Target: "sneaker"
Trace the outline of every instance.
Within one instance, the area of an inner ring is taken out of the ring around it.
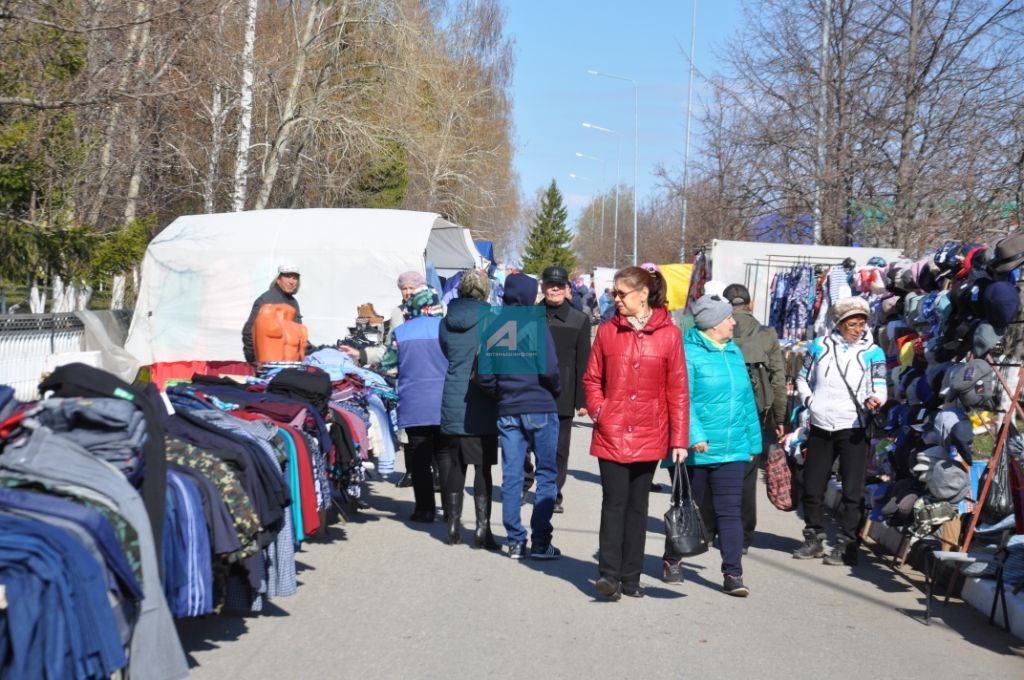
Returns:
[[[551,560],[558,559],[561,555],[560,550],[549,543],[545,545],[539,545],[535,544],[531,547],[530,554],[530,558],[538,560]]]
[[[595,585],[598,593],[611,601],[618,601],[622,595],[622,587],[618,579],[608,576],[602,576],[597,580]]]
[[[670,561],[663,561],[663,573],[662,578],[663,582],[670,584],[678,584],[683,582],[684,578],[682,567],[683,564],[682,559],[674,562]]]
[[[560,514],[564,513],[564,509],[561,501],[556,501],[553,510],[553,514]]]
[[[638,583],[628,584],[624,582],[621,586],[621,591],[623,595],[634,598],[644,598],[645,593]]]
[[[727,594],[736,597],[747,597],[751,591],[743,584],[742,577],[737,576],[725,575],[723,586],[723,591]]]
[[[524,559],[526,550],[526,542],[512,541],[507,544],[507,553],[509,558],[519,560]]]

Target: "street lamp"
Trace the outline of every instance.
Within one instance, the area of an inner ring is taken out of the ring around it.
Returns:
[[[638,142],[638,92],[637,83],[631,78],[606,73],[588,69],[587,73],[591,75],[625,81],[631,83],[634,89],[634,172],[633,195],[633,264],[635,267],[638,263],[637,236],[637,205],[636,194],[638,179],[638,155],[639,151]]]
[[[569,173],[569,177],[575,179],[586,182],[590,184],[595,187],[597,186],[597,182],[592,179],[588,177],[578,175],[575,173]],[[592,231],[596,231],[595,227],[596,217],[596,211],[592,215],[592,226],[591,224]],[[593,202],[593,195],[591,195],[591,205]]]
[[[605,219],[605,215],[606,193],[603,188],[606,186],[606,177],[607,163],[602,159],[579,152],[575,152],[575,155],[580,158],[591,160],[602,164],[602,194],[601,231],[601,238],[604,239]]]
[[[617,132],[613,130],[585,122],[581,125],[586,128],[616,136],[617,144],[616,179],[615,196],[614,222],[613,241],[613,269],[618,267],[617,257],[618,235],[618,218],[619,214],[618,203],[620,179],[621,157],[621,135]]]

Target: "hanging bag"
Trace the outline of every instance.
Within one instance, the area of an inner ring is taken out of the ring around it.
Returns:
[[[1009,435],[1004,445],[1004,449],[994,469],[986,468],[981,477],[978,488],[984,488],[986,478],[991,472],[992,478],[987,495],[981,509],[980,518],[983,523],[992,524],[999,522],[1013,512],[1013,504],[1011,495],[1009,475],[1009,459],[1013,454],[1013,449],[1020,446],[1023,437],[1016,429],[1015,424],[1011,422]]]
[[[688,475],[682,464],[677,462],[675,466],[672,491],[672,504],[664,516],[665,524],[665,554],[680,557],[689,557],[701,554],[708,550],[708,537],[700,512],[693,500]],[[686,487],[685,500],[681,495],[681,488],[684,483]]]
[[[774,507],[783,511],[794,511],[797,505],[796,488],[793,482],[793,473],[784,449],[777,444],[772,444],[769,448],[765,465],[765,479],[768,498]]]

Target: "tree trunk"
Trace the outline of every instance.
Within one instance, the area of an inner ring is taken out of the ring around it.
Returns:
[[[247,0],[245,37],[242,58],[242,84],[240,102],[240,115],[239,130],[234,177],[232,211],[241,211],[245,209],[248,169],[248,163],[253,104],[254,62],[254,49],[258,0]]]

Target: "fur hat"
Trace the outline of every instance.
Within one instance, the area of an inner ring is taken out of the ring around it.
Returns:
[[[839,300],[833,307],[832,312],[834,321],[837,325],[850,317],[860,315],[868,318],[870,312],[868,304],[862,297],[848,297]]]

